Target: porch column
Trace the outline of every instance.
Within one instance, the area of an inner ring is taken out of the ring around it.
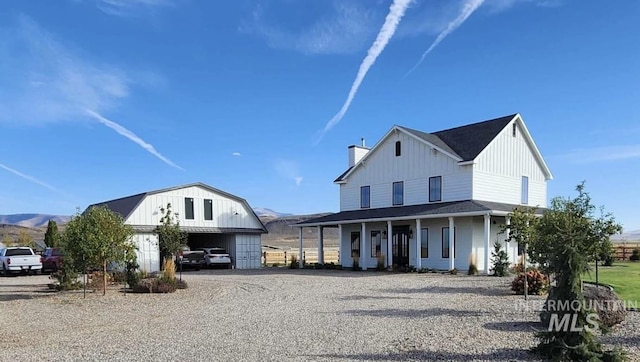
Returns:
[[[342,224],[339,224],[338,226],[338,230],[339,236],[338,234],[339,248],[338,262],[342,267],[343,263],[342,263],[344,256],[344,252],[342,236]]]
[[[510,235],[509,237],[510,231],[510,227],[509,229],[511,217],[506,215],[505,219],[506,231],[505,247],[509,260],[510,263],[512,259],[516,260],[511,257],[513,256],[511,252],[509,247],[510,245]]]
[[[387,221],[387,266],[392,266],[392,226],[391,221]]]
[[[450,253],[449,257],[450,261],[449,269],[451,270],[455,268],[455,238],[454,240],[455,232],[455,227],[454,220],[453,216],[448,218],[449,224],[449,245]]]
[[[366,246],[366,225],[363,221],[363,223],[361,223],[361,248],[359,262],[360,266],[362,270],[366,270],[367,269],[366,264],[366,259],[368,255],[368,249]]]
[[[490,214],[484,214],[484,228],[483,232],[484,238],[484,246],[485,250],[484,254],[485,262],[485,273],[488,275],[490,271],[490,221],[491,219]]]
[[[422,267],[421,264],[421,219],[416,219],[416,229],[415,233],[416,237],[416,268],[419,269]]]
[[[299,254],[298,259],[299,267],[301,268],[304,266],[303,261],[303,229],[301,226],[299,229]]]
[[[318,264],[324,264],[324,260],[323,243],[323,226],[318,226]]]

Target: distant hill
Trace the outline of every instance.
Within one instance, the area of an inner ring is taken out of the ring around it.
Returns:
[[[625,232],[622,234],[612,236],[611,238],[613,242],[634,241],[640,241],[640,230],[633,230],[631,231]]]
[[[270,233],[263,235],[262,242],[263,246],[271,246],[281,248],[299,247],[299,239],[298,228],[293,226],[300,222],[330,214],[331,213],[317,213],[319,214],[301,215],[292,215],[279,217],[275,217],[266,215],[259,217],[269,232]],[[314,227],[303,228],[303,241],[304,247],[313,247],[317,246],[317,229]],[[338,234],[338,228],[325,228],[323,234],[325,242],[325,246],[337,246]]]
[[[56,223],[61,224],[68,222],[70,220],[70,216],[59,215],[37,214],[13,214],[9,215],[0,215],[0,224],[14,225],[32,228],[45,227],[47,226],[49,220],[54,220]]]
[[[289,216],[293,214],[288,213],[280,213],[268,208],[253,208],[253,209],[257,216],[261,217],[264,216],[274,217]]]

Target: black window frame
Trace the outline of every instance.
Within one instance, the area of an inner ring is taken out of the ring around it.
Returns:
[[[449,231],[449,227],[448,226],[446,227],[442,227],[441,233],[442,241],[442,258],[445,259],[449,259],[451,254],[450,252],[449,237],[445,238],[444,236],[445,232],[445,230]],[[457,252],[456,233],[455,226],[454,228],[453,234],[454,244],[454,251],[453,256],[455,260]],[[447,256],[445,256],[445,242],[447,243],[448,247],[449,248],[446,248],[447,252]]]
[[[517,124],[514,122],[512,126],[512,135],[513,137],[517,137]]]
[[[392,205],[395,206],[399,206],[404,204],[404,182],[402,181],[396,181],[398,182],[393,182],[392,187]],[[396,197],[396,185],[400,185],[400,198],[399,202],[397,202]]]
[[[193,198],[185,197],[185,219],[188,220],[193,220],[195,219],[194,208],[194,200]]]
[[[395,144],[395,156],[397,157],[401,156],[401,141],[396,141]]]
[[[434,176],[429,178],[429,202],[441,202],[442,200],[442,176]],[[439,196],[436,198],[432,191],[436,189],[434,187],[431,182],[435,183],[436,179],[439,183],[437,191],[438,192],[437,196]]]
[[[204,211],[204,220],[208,221],[212,221],[213,219],[213,206],[212,199],[204,199],[203,203]]]
[[[359,258],[361,253],[361,235],[360,231],[353,231],[355,232],[351,232],[351,256],[352,258],[357,257]]]
[[[380,254],[381,256],[382,236],[382,232],[379,230],[372,230],[370,233],[371,240],[370,238],[371,246],[371,252],[370,256],[374,258],[377,258]]]
[[[371,194],[369,185],[365,186],[361,186],[360,191],[360,207],[363,208],[370,208],[371,206],[370,198]],[[366,189],[366,198],[364,197],[364,193]]]

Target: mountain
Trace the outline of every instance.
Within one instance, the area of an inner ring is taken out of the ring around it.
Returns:
[[[254,212],[260,217],[267,216],[272,217],[276,217],[289,216],[293,214],[285,213],[280,213],[268,208],[253,208]]]
[[[615,235],[611,237],[611,240],[615,242],[632,241],[640,241],[640,230],[634,230],[626,232],[622,234]]]
[[[53,220],[59,224],[64,224],[70,220],[70,216],[60,215],[36,214],[12,214],[8,215],[0,215],[0,224],[5,224],[14,225],[32,228],[45,227],[47,226],[49,220]]]
[[[331,213],[317,213],[319,214],[301,215],[292,215],[277,217],[266,215],[260,216],[260,219],[268,230],[268,234],[262,235],[262,244],[269,247],[284,248],[298,247],[299,243],[299,239],[298,228],[294,225],[300,222],[330,214]],[[312,248],[317,246],[317,229],[314,227],[303,228],[303,243],[305,248]],[[324,245],[328,247],[334,247],[338,245],[338,228],[327,228],[324,228]]]

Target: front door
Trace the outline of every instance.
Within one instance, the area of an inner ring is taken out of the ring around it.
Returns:
[[[399,266],[409,266],[409,236],[410,230],[409,226],[393,226],[392,249],[392,265]]]

